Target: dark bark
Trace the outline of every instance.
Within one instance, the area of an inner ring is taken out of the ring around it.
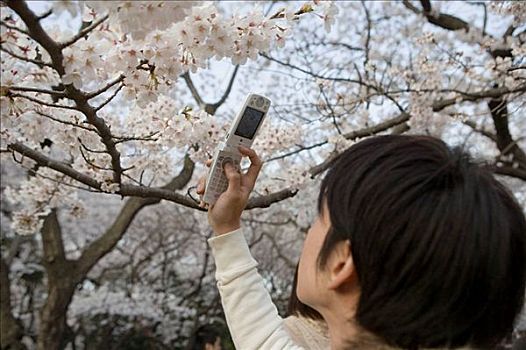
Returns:
[[[526,154],[512,137],[509,128],[507,99],[504,94],[496,94],[498,95],[486,96],[491,98],[487,103],[491,114],[496,133],[495,143],[502,156],[512,155],[512,163],[508,164],[504,167],[494,167],[495,173],[519,178],[524,180],[526,165]],[[471,28],[469,24],[456,16],[440,13],[434,13],[432,10],[432,3],[428,0],[421,0],[422,10],[420,10],[413,5],[407,0],[402,1],[406,7],[415,13],[424,15],[430,23],[447,30],[458,30],[462,29],[469,31]],[[499,57],[504,58],[508,57],[513,59],[512,49],[505,47],[503,48],[496,48],[489,50],[489,54],[495,59]],[[440,101],[432,107],[435,111],[443,108],[449,104],[449,101]],[[515,29],[515,26],[510,26],[504,35],[502,40],[511,35]],[[506,90],[506,88],[495,85],[492,91]],[[524,93],[526,86],[519,86],[516,92],[520,92]],[[479,96],[468,96],[467,100],[476,100]],[[486,33],[484,34],[490,37],[492,36]]]
[[[66,322],[67,309],[71,301],[75,288],[76,284],[72,277],[74,270],[74,262],[66,259],[64,249],[60,224],[59,224],[56,211],[54,210],[45,218],[42,229],[43,259],[42,263],[46,270],[48,295],[45,303],[43,307],[40,311],[40,316],[37,345],[37,350],[46,350],[63,349],[65,345],[63,339],[64,333],[67,327]]]
[[[508,113],[507,103],[505,99],[500,98],[496,99],[491,99],[488,104],[494,124],[497,137],[496,144],[503,157],[509,154],[513,154],[513,162],[516,162],[520,169],[526,170],[526,155],[513,138],[509,130]]]
[[[27,348],[20,342],[23,336],[23,329],[20,321],[15,318],[12,313],[9,273],[9,268],[3,258],[1,258],[0,279],[0,339],[1,349],[19,350]]]

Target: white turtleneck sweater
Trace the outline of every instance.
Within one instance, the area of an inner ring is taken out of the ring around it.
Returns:
[[[216,278],[228,326],[236,349],[248,350],[255,349],[273,349],[300,350],[305,348],[297,345],[286,331],[283,319],[279,316],[276,308],[272,301],[256,268],[258,264],[251,255],[248,246],[241,229],[209,239],[216,265]]]

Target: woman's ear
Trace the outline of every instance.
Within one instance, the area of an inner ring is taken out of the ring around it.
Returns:
[[[357,279],[349,241],[345,240],[337,244],[331,256],[327,262],[327,267],[329,274],[329,282],[327,286],[330,289],[335,290],[349,283],[356,282]]]

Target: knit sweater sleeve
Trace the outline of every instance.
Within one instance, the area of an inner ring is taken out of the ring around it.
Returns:
[[[236,349],[246,350],[257,349],[273,349],[300,350],[304,348],[295,345],[284,329],[283,320],[279,315],[264,285],[263,280],[257,271],[257,263],[251,255],[248,245],[241,229],[209,239],[216,266],[216,278],[227,323]]]

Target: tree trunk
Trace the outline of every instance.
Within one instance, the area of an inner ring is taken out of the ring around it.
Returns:
[[[37,345],[37,350],[55,350],[64,349],[66,344],[64,335],[65,335],[67,327],[66,321],[67,309],[71,301],[75,288],[69,283],[64,284],[50,283],[48,290],[49,293],[45,304],[40,313],[39,335]]]
[[[47,273],[48,294],[45,305],[41,310],[37,346],[37,350],[56,350],[63,349],[67,343],[67,311],[77,285],[83,281],[91,268],[103,257],[112,250],[125,233],[135,217],[144,207],[160,202],[159,198],[129,198],[114,222],[104,234],[85,248],[79,259],[75,260],[66,259],[60,224],[58,220],[56,210],[54,210],[45,218],[41,232],[44,252],[43,264]],[[194,164],[187,155],[185,159],[185,164],[180,174],[172,179],[164,188],[173,190],[181,189],[190,181],[194,168]]]
[[[65,347],[65,338],[67,310],[72,298],[78,280],[74,280],[75,262],[66,259],[62,237],[61,227],[58,221],[56,210],[54,210],[45,218],[41,233],[44,253],[43,260],[43,264],[46,269],[47,277],[48,295],[45,304],[40,312],[40,318],[37,345],[37,350],[59,350]]]
[[[11,303],[10,284],[8,266],[2,257],[0,272],[1,277],[0,282],[0,293],[1,291],[0,300],[1,304],[0,309],[0,337],[1,349],[18,350],[27,349],[20,341],[23,335],[23,330],[19,321],[12,314]]]

